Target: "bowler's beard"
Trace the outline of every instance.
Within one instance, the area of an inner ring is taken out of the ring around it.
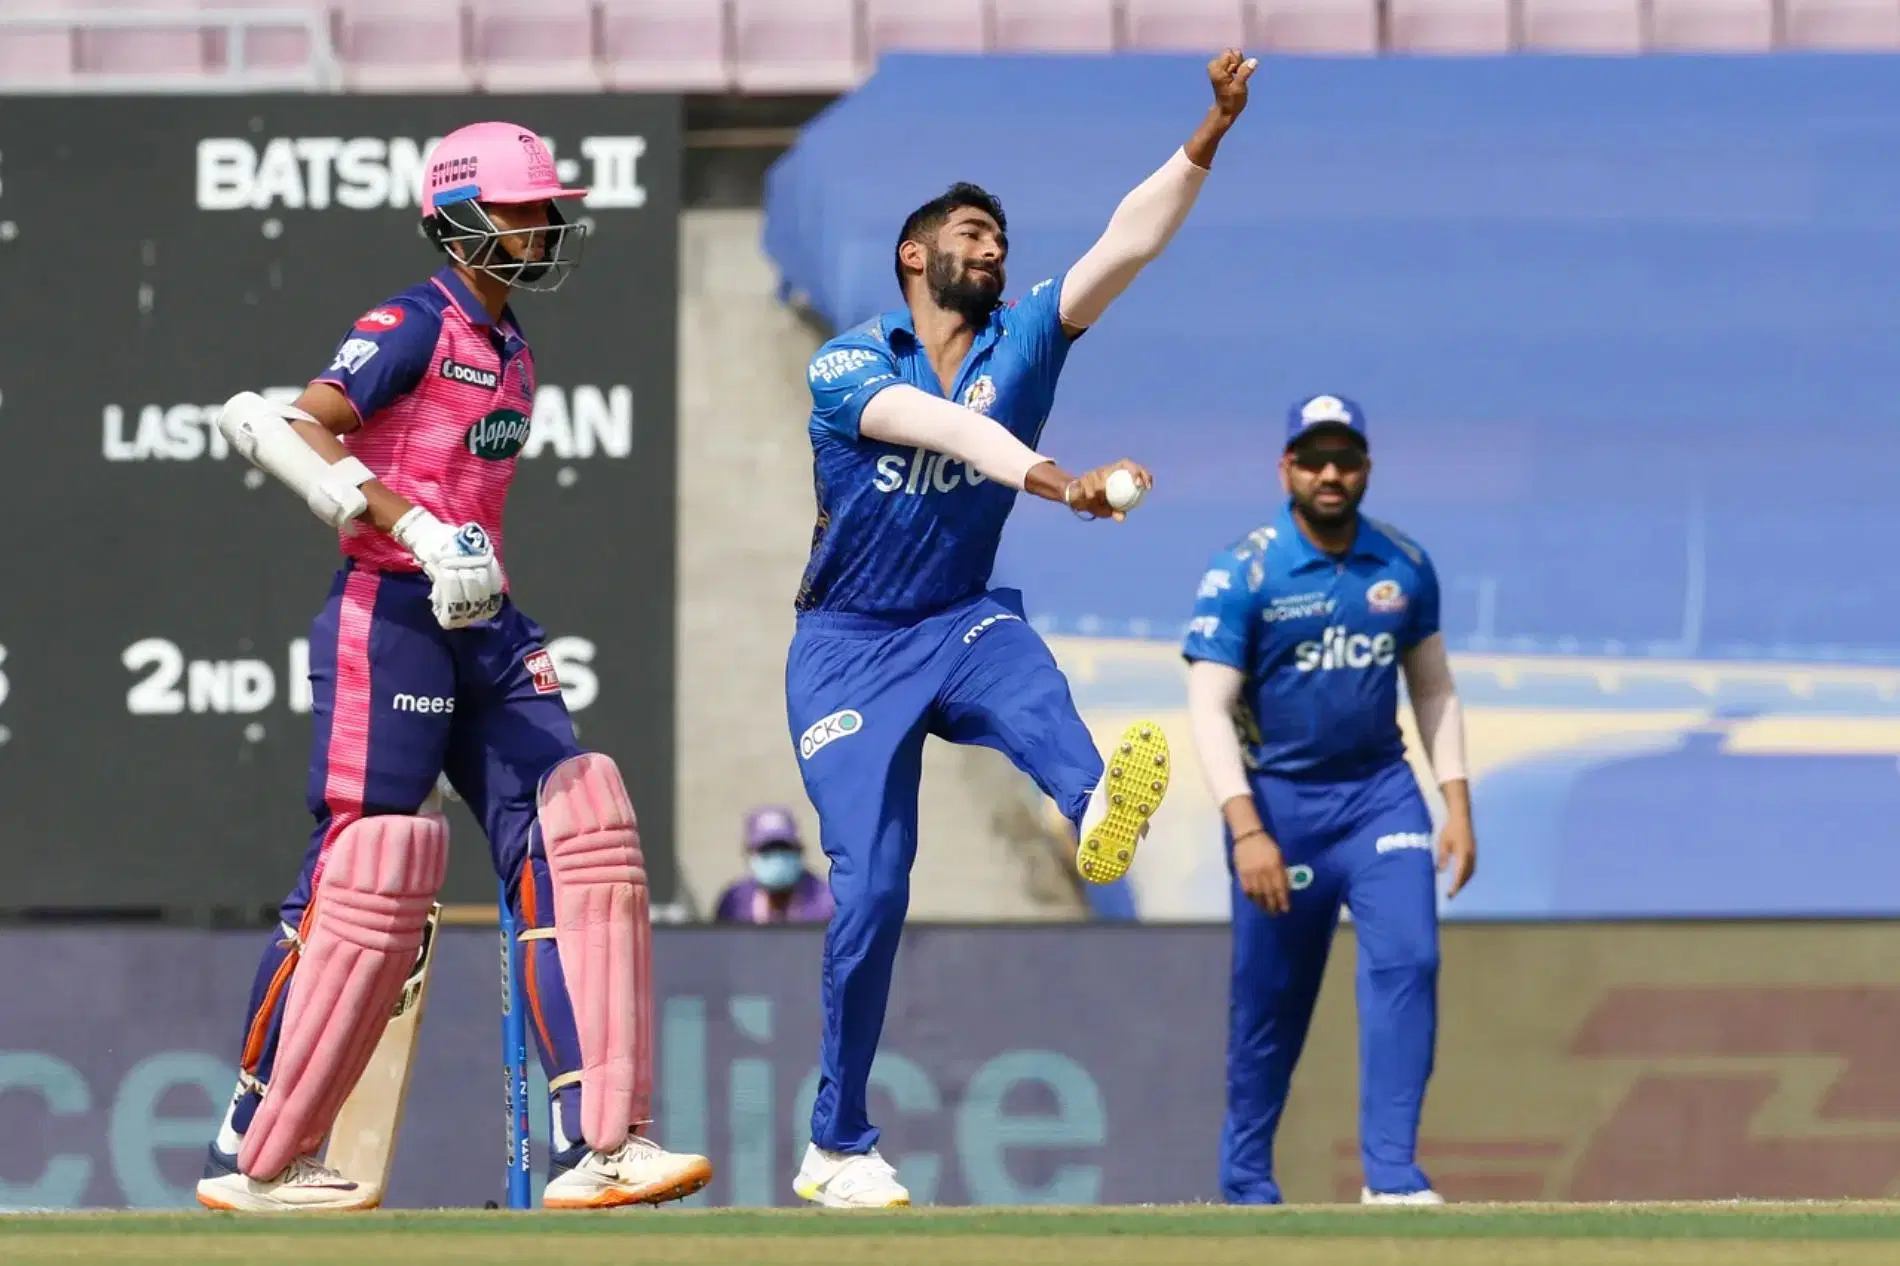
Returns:
[[[1003,285],[1002,266],[996,264],[994,273],[966,268],[958,257],[947,252],[932,252],[928,258],[925,277],[932,299],[943,309],[957,313],[972,325],[982,325],[997,305]]]

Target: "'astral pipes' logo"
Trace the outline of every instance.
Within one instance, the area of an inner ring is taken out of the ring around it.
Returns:
[[[799,750],[802,759],[808,760],[818,751],[832,741],[850,736],[861,729],[863,721],[859,712],[847,709],[828,716],[815,723],[802,734],[799,741]]]
[[[514,410],[497,410],[486,415],[470,427],[465,438],[467,450],[476,457],[490,461],[504,461],[515,457],[525,446],[530,436],[531,422],[528,416]]]

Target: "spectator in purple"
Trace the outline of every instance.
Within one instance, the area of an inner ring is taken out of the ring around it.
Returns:
[[[779,923],[826,923],[833,913],[833,901],[827,884],[806,867],[798,828],[790,812],[778,805],[757,808],[746,816],[745,847],[752,876],[732,883],[722,894],[714,917],[717,922],[764,924]]]

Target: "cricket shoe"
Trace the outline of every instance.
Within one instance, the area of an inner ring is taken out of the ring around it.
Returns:
[[[196,1200],[208,1209],[236,1212],[347,1212],[371,1210],[380,1206],[381,1196],[374,1188],[354,1182],[309,1156],[298,1157],[278,1175],[269,1181],[252,1178],[238,1170],[236,1155],[219,1151],[215,1144],[209,1149],[205,1172],[196,1188]]]
[[[1085,880],[1097,884],[1110,884],[1128,872],[1140,841],[1147,836],[1150,820],[1168,790],[1172,759],[1165,734],[1159,722],[1144,720],[1127,727],[1109,754],[1103,781],[1095,788],[1083,817],[1076,857],[1077,870]]]
[[[542,1198],[543,1208],[561,1210],[602,1209],[639,1204],[656,1205],[686,1198],[707,1186],[714,1172],[708,1159],[699,1155],[669,1152],[645,1137],[630,1133],[625,1142],[610,1154],[587,1150],[574,1165],[565,1165],[556,1160]]]
[[[1362,1188],[1360,1203],[1367,1205],[1416,1206],[1438,1206],[1446,1203],[1443,1197],[1434,1190],[1428,1189],[1403,1193],[1376,1193],[1367,1188]]]
[[[800,1198],[828,1208],[849,1209],[874,1209],[907,1207],[911,1204],[909,1191],[898,1182],[893,1167],[874,1149],[861,1155],[826,1151],[811,1143],[808,1147],[799,1173],[794,1180],[794,1192]]]

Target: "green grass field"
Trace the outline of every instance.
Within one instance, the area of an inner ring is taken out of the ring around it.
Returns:
[[[1439,1209],[1361,1209],[1355,1206],[1239,1210],[1200,1206],[1064,1209],[925,1209],[877,1214],[787,1210],[638,1211],[597,1214],[446,1212],[269,1218],[206,1214],[61,1214],[0,1216],[0,1261],[10,1266],[91,1262],[170,1266],[181,1263],[267,1263],[271,1266],[326,1266],[629,1263],[637,1266],[967,1266],[990,1262],[1012,1266],[1687,1266],[1894,1266],[1900,1262],[1900,1201],[1795,1204],[1457,1205]]]

